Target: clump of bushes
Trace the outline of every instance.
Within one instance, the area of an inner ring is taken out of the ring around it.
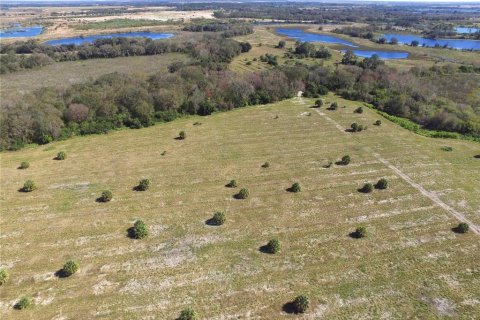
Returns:
[[[30,162],[25,161],[21,162],[21,163],[19,167],[19,169],[25,169],[29,168],[30,164],[28,163]]]
[[[373,190],[373,185],[370,183],[365,183],[363,187],[359,189],[360,192],[365,193],[371,193]]]
[[[361,106],[357,108],[353,111],[356,113],[361,114],[363,113],[363,109]]]
[[[381,120],[376,120],[374,123],[375,126],[380,126],[381,124]]]
[[[137,185],[136,190],[141,191],[147,191],[150,186],[150,180],[148,179],[142,179],[141,181],[140,179],[138,186]]]
[[[465,223],[463,222],[461,223],[457,226],[455,231],[459,233],[467,233],[469,231],[469,227],[468,223]]]
[[[295,193],[297,193],[301,191],[301,187],[299,183],[298,182],[294,182],[296,183],[293,183],[291,187],[290,187],[288,191]]]
[[[112,192],[110,190],[106,190],[104,191],[103,191],[99,199],[100,202],[108,202],[112,200],[113,196]]]
[[[73,260],[68,260],[64,265],[62,269],[62,271],[63,275],[67,277],[72,275],[78,271],[79,267],[79,263]]]
[[[179,320],[197,320],[198,318],[198,316],[195,310],[191,308],[187,308],[183,310],[182,310],[178,319]]]
[[[323,100],[319,99],[318,98],[315,102],[315,107],[318,108],[322,107],[323,105]]]
[[[21,189],[22,192],[31,192],[38,188],[37,187],[33,180],[26,180],[24,183],[23,187]]]
[[[343,156],[340,162],[340,164],[344,165],[348,165],[351,161],[351,157],[348,155],[344,155],[346,156]]]
[[[212,219],[211,220],[213,224],[219,226],[224,224],[226,220],[225,213],[223,212],[215,212]]]
[[[178,137],[179,140],[184,140],[186,137],[186,132],[184,131],[180,131]]]
[[[148,230],[146,225],[143,220],[137,220],[134,224],[132,231],[133,238],[137,239],[141,239],[146,237],[148,234]]]
[[[352,122],[350,131],[353,132],[360,132],[367,129],[367,126],[364,126],[360,124],[354,123],[353,124]]]
[[[59,153],[58,151],[56,158],[54,159],[59,160],[65,160],[67,156],[65,152],[64,151],[60,151]]]
[[[387,189],[388,185],[388,181],[384,178],[380,178],[382,179],[379,179],[376,185],[374,186],[378,189]]]
[[[33,304],[32,300],[28,297],[24,296],[26,297],[22,297],[15,305],[14,308],[18,310],[22,310],[28,308],[33,305]]]
[[[237,183],[236,180],[231,180],[226,186],[230,188],[234,188],[237,187]]]
[[[338,103],[336,102],[332,102],[334,103],[331,103],[329,108],[327,109],[332,110],[337,110],[338,108]]]
[[[261,167],[264,168],[269,168],[270,167],[270,163],[269,162],[265,162],[264,165],[263,163]]]
[[[0,285],[3,285],[8,280],[9,276],[8,272],[5,269],[1,268],[0,271]]]
[[[295,312],[296,313],[305,313],[309,307],[310,302],[308,297],[304,295],[299,295],[293,300],[292,305]]]
[[[368,233],[368,231],[366,227],[364,226],[360,226],[362,227],[359,227],[355,230],[354,235],[355,238],[362,238],[367,237]]]
[[[249,196],[249,190],[245,188],[242,188],[236,196],[237,199],[247,199]]]
[[[267,243],[266,247],[266,251],[273,254],[277,253],[280,249],[280,244],[278,240],[279,239],[272,239]]]

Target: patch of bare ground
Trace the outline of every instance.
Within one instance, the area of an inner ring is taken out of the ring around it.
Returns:
[[[450,317],[454,316],[455,312],[455,306],[453,302],[445,298],[440,298],[436,297],[434,298],[426,297],[422,297],[422,300],[425,302],[432,308],[441,316],[445,316]]]

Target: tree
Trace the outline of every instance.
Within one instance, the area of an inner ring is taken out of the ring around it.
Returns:
[[[218,226],[223,225],[226,220],[225,213],[223,212],[215,212],[213,216],[212,221],[214,224]]]
[[[390,40],[390,44],[395,45],[399,44],[398,43],[398,39],[396,37],[392,37]]]
[[[285,48],[286,44],[286,42],[282,40],[278,42],[277,48],[278,48],[282,49]]]
[[[381,124],[381,120],[376,120],[374,123],[375,126],[380,126]]]
[[[305,313],[309,307],[310,302],[308,297],[304,295],[299,295],[294,299],[292,303],[294,311],[297,313]]]
[[[182,140],[186,138],[186,134],[185,131],[180,131],[178,137],[178,139]]]
[[[357,238],[362,238],[367,237],[368,233],[368,231],[366,227],[364,226],[360,226],[355,230],[354,235]]]
[[[466,223],[463,222],[461,223],[457,226],[456,231],[460,233],[467,233],[469,230],[469,225]]]
[[[355,65],[357,62],[357,57],[353,52],[352,50],[348,49],[344,54],[341,61],[341,64],[346,65]]]
[[[79,263],[73,260],[68,260],[64,265],[62,269],[63,274],[68,277],[69,276],[70,276],[77,272],[79,268]]]
[[[0,285],[3,285],[8,280],[9,276],[8,272],[3,268],[0,268]]]
[[[138,220],[134,223],[133,230],[133,238],[138,239],[140,239],[145,238],[148,234],[148,229],[146,225],[143,220]]]
[[[112,200],[113,195],[111,191],[110,190],[106,190],[104,191],[103,191],[99,199],[100,202],[108,202]]]
[[[342,157],[341,162],[342,165],[348,165],[351,161],[351,157],[348,155],[346,155]]]
[[[293,183],[291,187],[289,189],[290,192],[297,193],[301,191],[301,187],[299,183],[298,182],[294,182],[296,183]]]
[[[34,185],[36,184],[31,180],[26,180],[24,184],[22,189],[20,190],[23,192],[31,192],[38,188]]]
[[[361,107],[359,107],[354,110],[355,113],[359,113],[359,114],[363,113],[363,108]]]
[[[388,40],[384,37],[382,37],[378,39],[378,43],[381,44],[385,44],[387,41]]]
[[[319,99],[318,98],[315,102],[315,106],[318,108],[321,108],[319,107],[323,106],[323,100]]]
[[[245,188],[242,188],[236,196],[237,199],[247,199],[249,196],[249,190]]]
[[[140,191],[144,191],[148,190],[148,189],[150,185],[150,180],[148,179],[142,179],[141,181],[140,179],[138,186],[137,185],[136,190]]]
[[[198,316],[194,309],[190,308],[185,308],[187,309],[182,310],[178,319],[176,320],[197,320],[198,318]]]
[[[419,45],[419,41],[415,40],[414,39],[411,43],[411,46],[416,47]]]
[[[373,190],[373,185],[370,183],[365,183],[364,185],[359,191],[363,193],[371,193]]]
[[[380,178],[382,179],[379,179],[375,187],[378,189],[387,189],[388,185],[388,181],[384,178]]]
[[[280,244],[278,240],[276,239],[272,239],[267,243],[266,248],[268,252],[273,254],[277,253],[280,249]]]
[[[338,108],[338,104],[337,102],[333,102],[332,104],[331,102],[331,106],[330,104],[329,110],[337,110]]]

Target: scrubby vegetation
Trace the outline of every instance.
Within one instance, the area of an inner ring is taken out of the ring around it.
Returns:
[[[76,261],[72,260],[68,260],[64,265],[62,269],[62,272],[64,276],[68,277],[74,274],[78,271],[79,267],[79,263]]]
[[[67,156],[65,152],[64,151],[60,151],[55,158],[57,160],[65,160]]]
[[[348,155],[344,155],[346,156],[343,156],[340,162],[341,165],[348,165],[351,161],[351,157]]]
[[[361,226],[356,229],[353,235],[357,238],[362,238],[367,237],[368,233],[368,231],[366,227],[365,226]]]
[[[19,169],[25,169],[29,168],[30,164],[28,163],[30,162],[25,161],[21,162],[21,163],[19,167]]]
[[[279,243],[278,239],[271,239],[267,244],[266,246],[266,250],[268,253],[275,254],[275,253],[279,252],[280,248],[280,241]]]
[[[226,186],[230,188],[234,188],[237,187],[237,183],[236,180],[230,180],[230,181]]]
[[[215,212],[212,219],[212,223],[215,225],[219,226],[224,224],[226,220],[226,217],[224,212]]]
[[[195,310],[191,308],[187,308],[183,310],[182,310],[179,317],[178,316],[178,320],[197,320],[199,319],[197,314]]]
[[[307,296],[303,295],[299,295],[292,302],[295,314],[296,313],[304,313],[308,310],[310,303],[309,299]]]
[[[136,239],[141,239],[145,238],[148,234],[148,229],[144,221],[142,220],[138,220],[134,223],[132,231],[132,237]]]
[[[301,191],[301,187],[299,183],[298,182],[294,182],[296,183],[293,183],[291,187],[287,190],[294,193],[297,193]]]
[[[100,201],[98,202],[108,202],[112,200],[113,196],[112,192],[109,190],[104,190],[101,195],[98,200]]]
[[[249,196],[249,190],[245,188],[242,188],[236,196],[237,199],[247,199]]]
[[[150,185],[150,180],[148,179],[141,179],[139,182],[139,183],[136,188],[136,190],[141,191],[145,191],[149,189]]]
[[[8,280],[9,279],[9,275],[6,269],[2,268],[0,268],[0,285],[1,285],[5,284]]]
[[[359,189],[360,192],[365,193],[371,193],[373,190],[373,185],[370,183],[365,183],[362,188]]]
[[[469,230],[469,225],[466,223],[461,223],[456,227],[456,231],[459,233],[467,233]]]
[[[270,163],[268,162],[264,162],[266,163],[262,164],[262,168],[269,168],[270,167]]]
[[[20,310],[26,309],[32,306],[33,304],[32,300],[28,297],[24,296],[14,305],[15,309]]]
[[[388,185],[388,181],[384,178],[380,178],[382,179],[379,179],[375,186],[378,189],[387,189]]]
[[[23,187],[21,189],[22,192],[31,192],[37,189],[37,187],[33,180],[26,180],[24,183]]]

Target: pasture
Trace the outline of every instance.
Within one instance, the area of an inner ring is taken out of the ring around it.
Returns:
[[[480,158],[480,145],[473,142],[424,138],[386,121],[367,107],[361,115],[353,112],[360,104],[330,95],[323,98],[325,103],[338,102],[338,110],[313,109],[314,99],[296,98],[269,105],[250,107],[204,117],[192,117],[138,130],[120,130],[104,135],[86,136],[2,154],[1,171],[1,265],[11,274],[8,282],[0,287],[2,319],[63,319],[67,318],[138,319],[175,319],[183,308],[193,307],[202,319],[346,319],[365,318],[388,319],[410,318],[433,319],[442,318],[469,319],[480,313],[479,236],[473,232],[458,234],[450,230],[460,222],[432,198],[468,219],[474,225],[480,225]],[[304,316],[289,314],[281,309],[298,294],[310,296],[311,307]],[[150,234],[142,240],[128,238],[127,231],[138,218],[146,222]],[[57,278],[54,273],[70,258],[80,262],[80,270],[69,278]],[[381,177],[388,180],[390,188],[366,194],[356,191],[366,182],[376,183]],[[275,254],[263,253],[258,249],[273,238],[279,239],[281,250]],[[23,296],[33,297],[34,305],[26,310],[15,310],[11,307]],[[222,226],[211,226],[205,223],[217,211],[225,211],[226,221]],[[366,238],[354,239],[348,235],[359,226],[366,226],[370,234]],[[28,178],[36,182],[38,189],[30,193],[17,192]],[[150,190],[141,192],[132,190],[143,177],[151,180]],[[354,122],[369,126],[366,131],[351,133],[344,131]],[[113,200],[107,203],[96,202],[102,191],[112,190]],[[250,196],[242,201],[232,197],[242,188],[249,188]],[[349,165],[334,164],[347,153],[353,159]],[[298,181],[302,192],[292,193],[285,190]],[[64,161],[53,160],[59,151],[65,151],[68,157]],[[30,163],[29,169],[16,169],[23,160]],[[238,182],[236,189],[225,186],[232,178]],[[175,139],[181,130],[186,131],[186,140]],[[372,125],[377,119],[382,121],[381,127]],[[453,149],[449,152],[442,150],[445,145]],[[268,160],[269,168],[260,167]]]

